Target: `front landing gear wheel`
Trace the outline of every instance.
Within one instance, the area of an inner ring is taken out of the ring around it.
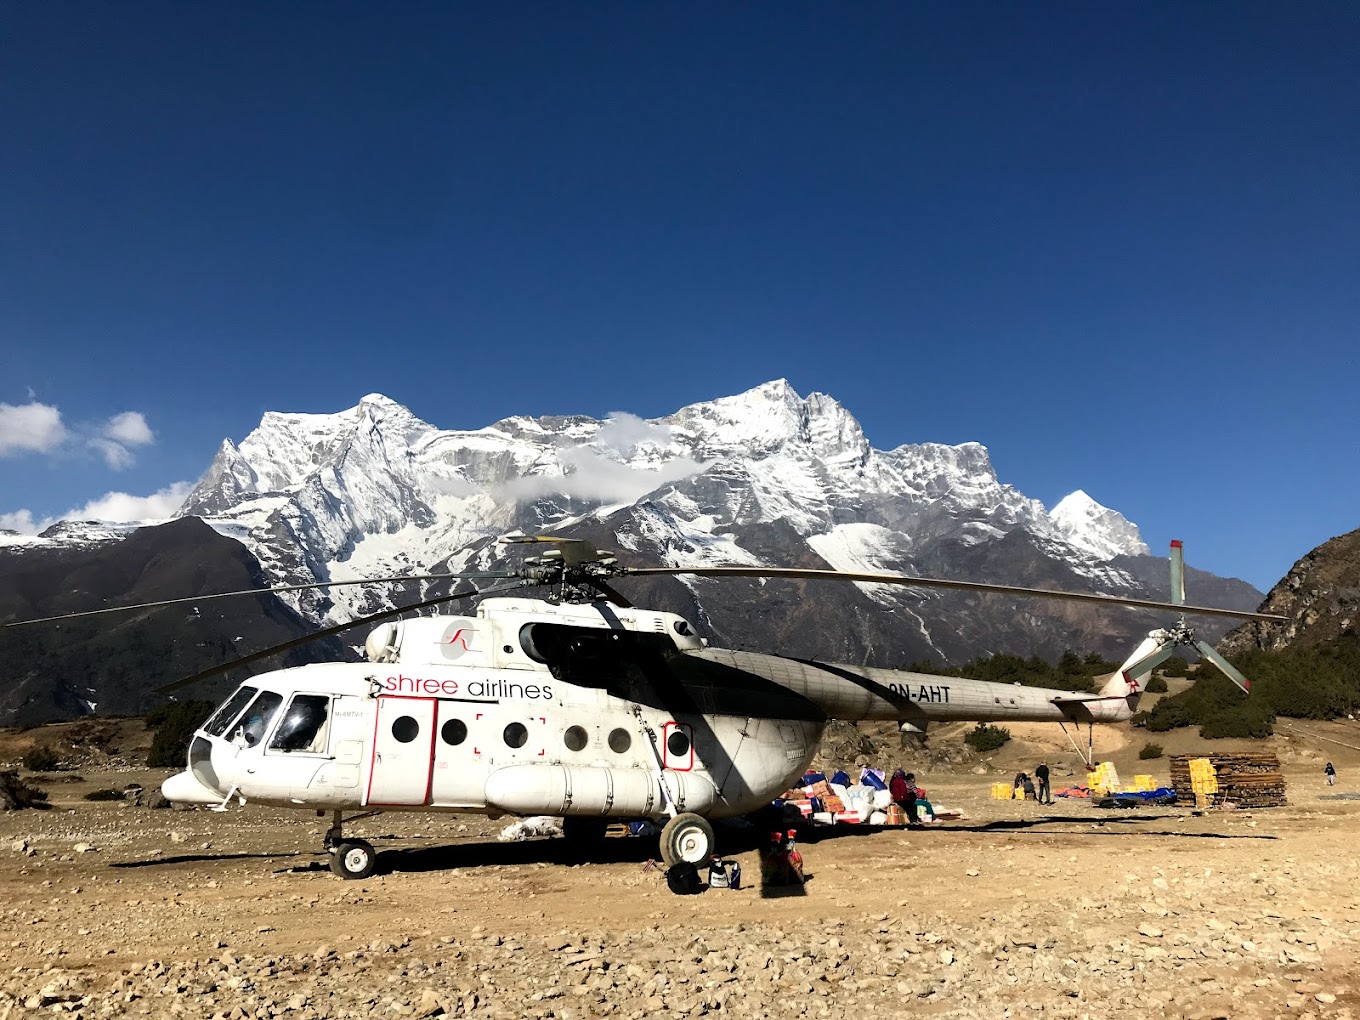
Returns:
[[[332,854],[331,861],[331,870],[337,875],[346,879],[363,879],[371,875],[375,868],[377,854],[369,843],[359,840],[347,840],[338,844]]]
[[[713,829],[706,819],[693,813],[681,813],[668,821],[663,828],[660,837],[660,851],[664,864],[669,868],[682,861],[697,865],[706,863],[712,855],[715,842]]]

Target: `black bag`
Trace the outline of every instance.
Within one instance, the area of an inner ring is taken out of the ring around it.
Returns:
[[[700,893],[704,890],[705,886],[695,865],[689,862],[681,861],[667,870],[665,875],[668,886],[672,892],[678,895],[688,895]]]

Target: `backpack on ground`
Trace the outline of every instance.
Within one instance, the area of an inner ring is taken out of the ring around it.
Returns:
[[[666,871],[665,875],[668,886],[672,892],[678,895],[690,895],[702,892],[705,887],[694,864],[686,861],[681,861],[674,865]]]

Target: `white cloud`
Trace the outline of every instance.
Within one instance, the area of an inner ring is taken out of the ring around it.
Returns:
[[[0,457],[21,452],[51,453],[67,438],[67,431],[61,420],[59,408],[34,401],[23,405],[0,404]]]
[[[35,520],[30,510],[24,509],[0,514],[0,529],[6,529],[29,535],[40,533],[60,521],[100,521],[114,523],[128,523],[169,518],[178,510],[194,487],[193,482],[181,481],[172,484],[148,496],[141,497],[121,492],[109,492],[79,508],[74,508],[59,516]]]
[[[113,416],[101,425],[79,424],[68,430],[57,407],[35,401],[30,390],[30,402],[23,405],[0,404],[0,457],[29,452],[49,454],[59,453],[64,445],[68,454],[82,445],[98,453],[112,470],[122,470],[131,466],[135,460],[131,449],[155,443],[155,435],[141,412],[129,411]]]
[[[663,464],[653,470],[633,467],[608,458],[586,448],[576,448],[558,454],[563,474],[538,474],[513,480],[504,487],[505,496],[522,500],[555,494],[601,503],[632,502],[662,485],[699,473],[705,465],[684,456]]]
[[[104,459],[108,467],[114,470],[123,470],[133,465],[134,458],[131,452],[121,444],[105,438],[94,438],[89,440],[90,447],[98,451]]]
[[[128,411],[117,415],[110,419],[104,429],[103,436],[126,446],[139,446],[151,444],[156,440],[154,434],[147,424],[145,418],[140,412]]]
[[[628,412],[611,412],[595,438],[595,443],[625,455],[634,453],[638,446],[649,442],[658,446],[665,446],[671,442],[671,431],[669,426],[648,421]]]
[[[110,492],[78,509],[70,510],[61,517],[66,520],[95,520],[115,522],[127,522],[167,518],[177,511],[194,487],[192,482],[178,481],[148,496],[140,497],[121,492]]]
[[[141,412],[129,411],[114,416],[103,425],[99,434],[88,440],[88,446],[98,451],[111,470],[122,470],[131,466],[135,459],[129,448],[154,443],[155,437]]]
[[[37,534],[42,528],[33,519],[31,512],[25,508],[18,511],[7,513],[0,513],[0,530],[8,530],[27,535]]]

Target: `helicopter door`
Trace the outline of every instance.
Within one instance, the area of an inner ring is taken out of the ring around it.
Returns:
[[[436,700],[399,697],[378,697],[372,761],[365,805],[411,806],[427,804],[429,798],[434,749]]]

